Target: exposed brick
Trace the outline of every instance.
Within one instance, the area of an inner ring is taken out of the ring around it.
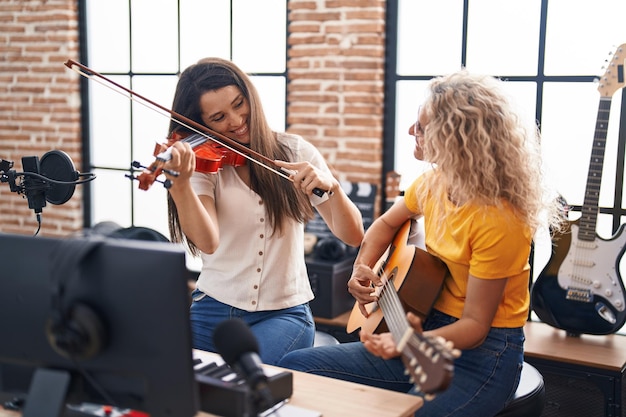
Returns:
[[[382,169],[382,128],[384,92],[384,34],[385,0],[288,0],[288,75],[287,131],[301,135],[315,145],[327,159],[341,180],[379,183]],[[0,4],[0,42],[3,46],[3,58],[0,62],[0,116],[4,122],[0,127],[0,157],[15,161],[15,169],[21,169],[21,156],[41,155],[52,149],[62,149],[70,155],[76,166],[81,166],[79,78],[62,64],[69,58],[78,59],[78,35],[77,2],[73,0],[2,0]],[[32,234],[38,228],[35,217],[22,196],[10,192],[8,187],[0,187],[0,232]],[[73,198],[62,206],[46,205],[41,235],[65,236],[82,228],[81,188],[77,187]]]
[[[76,0],[37,1],[33,0],[4,0],[0,3],[1,41],[4,54],[0,66],[0,116],[5,121],[0,128],[0,157],[14,162],[14,169],[21,171],[21,158],[25,156],[41,156],[53,149],[62,149],[68,153],[76,165],[81,156],[80,121],[80,107],[69,105],[68,92],[79,93],[78,78],[70,78],[62,64],[68,58],[78,58],[78,26]],[[33,234],[37,228],[36,216],[27,206],[24,196],[10,192],[9,187],[0,187],[0,232]],[[82,228],[82,211],[81,192],[80,187],[75,190],[74,197],[62,206],[47,205],[44,210],[42,228],[39,235],[66,236]]]

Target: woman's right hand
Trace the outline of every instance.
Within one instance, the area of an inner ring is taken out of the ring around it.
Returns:
[[[363,316],[368,317],[369,314],[364,306],[378,300],[378,293],[376,290],[377,287],[381,287],[383,283],[378,275],[366,264],[355,264],[351,277],[348,282],[348,290],[355,299]]]

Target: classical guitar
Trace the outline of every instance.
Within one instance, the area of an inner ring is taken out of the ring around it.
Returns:
[[[573,335],[586,334],[608,334],[616,332],[626,323],[625,290],[619,271],[619,264],[625,250],[626,235],[622,236],[625,225],[621,226],[615,235],[609,240],[602,239],[596,233],[599,197],[612,94],[625,86],[624,69],[626,54],[626,44],[622,44],[613,55],[607,70],[599,82],[600,99],[590,163],[581,218],[568,222],[565,233],[555,233],[552,239],[553,250],[550,259],[531,289],[531,306],[541,320],[554,327],[562,329]]]
[[[427,394],[435,394],[447,388],[453,376],[453,358],[459,354],[446,346],[445,341],[427,337],[414,331],[406,317],[406,311],[411,311],[423,318],[427,315],[441,290],[444,278],[448,272],[444,262],[411,244],[407,244],[412,221],[407,221],[397,233],[393,241],[377,267],[378,275],[385,278],[385,284],[378,289],[379,293],[378,302],[367,305],[369,316],[364,318],[356,302],[346,327],[349,334],[359,328],[371,332],[390,331],[402,356],[405,367],[417,389]]]

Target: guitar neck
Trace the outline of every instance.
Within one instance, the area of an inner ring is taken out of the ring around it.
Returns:
[[[387,326],[398,346],[398,350],[402,350],[407,337],[413,334],[413,330],[409,323],[401,301],[393,282],[387,281],[381,291],[378,302],[383,312]]]
[[[608,126],[611,103],[611,97],[601,97],[599,105],[592,150],[591,155],[582,213],[579,224],[578,238],[583,241],[591,241],[595,240],[597,219],[598,215],[599,199],[606,144]]]

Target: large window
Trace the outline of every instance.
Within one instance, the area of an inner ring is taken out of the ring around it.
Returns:
[[[395,170],[402,175],[401,188],[407,186],[426,166],[416,163],[411,151],[415,139],[408,136],[408,128],[415,120],[418,106],[424,97],[426,83],[434,76],[455,71],[463,66],[472,71],[498,76],[506,80],[511,97],[528,124],[539,123],[547,171],[551,182],[574,210],[572,218],[580,217],[580,209],[583,204],[600,96],[596,79],[606,71],[605,64],[619,45],[626,42],[623,19],[626,14],[626,3],[621,0],[456,0],[389,0],[388,5],[388,48],[384,172]],[[624,150],[626,146],[626,98],[619,89],[612,97],[604,164],[599,201],[600,211],[597,228],[598,235],[608,239],[615,234],[626,215],[624,191]],[[534,277],[538,276],[550,257],[550,242],[546,233],[544,240],[538,235],[534,259]]]
[[[120,84],[165,107],[170,108],[179,74],[189,65],[208,55],[230,59],[252,76],[261,96],[266,114],[275,130],[285,130],[286,80],[286,0],[115,0],[82,0],[80,4],[83,30],[82,58],[89,67]],[[89,81],[83,95],[86,105],[84,141],[88,163],[97,176],[86,198],[85,207],[86,224],[93,224],[103,221],[113,221],[124,227],[134,225],[154,228],[167,236],[166,190],[156,182],[148,191],[140,191],[136,182],[131,182],[125,175],[130,173],[130,163],[136,160],[148,166],[153,160],[155,142],[165,142],[169,119],[137,101],[133,101],[100,84]]]

